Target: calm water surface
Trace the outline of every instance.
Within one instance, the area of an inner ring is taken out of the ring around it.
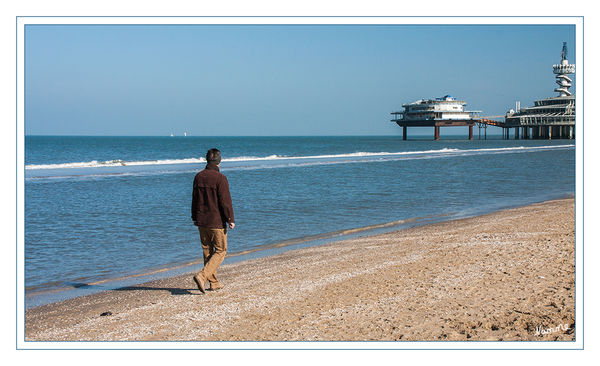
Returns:
[[[208,148],[218,147],[223,153],[222,171],[229,179],[236,217],[236,229],[229,232],[229,252],[234,253],[288,240],[353,228],[430,216],[452,218],[490,212],[498,209],[572,195],[575,191],[575,140],[534,141],[522,140],[420,140],[404,141],[396,137],[56,137],[27,136],[25,150],[25,293],[69,287],[199,260],[202,256],[197,232],[189,216],[193,176],[205,165],[202,157]]]

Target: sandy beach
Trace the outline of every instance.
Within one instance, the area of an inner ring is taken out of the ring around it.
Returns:
[[[222,266],[219,273],[225,289],[200,293],[188,274],[28,309],[25,314],[26,341],[150,341],[160,340],[183,341],[517,341],[573,341],[575,336],[575,216],[574,199],[569,198],[501,211],[487,215],[336,242],[320,246],[289,251],[281,254]]]

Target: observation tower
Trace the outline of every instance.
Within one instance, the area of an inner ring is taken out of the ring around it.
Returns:
[[[563,44],[561,55],[561,63],[553,65],[553,71],[556,76],[556,82],[559,87],[553,90],[559,93],[559,97],[571,96],[573,94],[568,90],[572,85],[572,81],[567,75],[575,73],[575,64],[569,64],[567,58],[567,46],[565,41]]]

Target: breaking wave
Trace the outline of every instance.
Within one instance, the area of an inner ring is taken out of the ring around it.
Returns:
[[[348,164],[366,162],[379,162],[403,160],[450,158],[464,156],[487,155],[514,153],[522,153],[570,148],[575,145],[558,145],[552,146],[484,148],[478,149],[464,149],[446,148],[435,150],[409,151],[399,152],[358,152],[342,154],[333,154],[306,156],[294,156],[270,155],[262,157],[254,156],[242,156],[223,159],[221,166],[223,171],[289,168],[295,168],[322,165]],[[59,179],[92,179],[116,177],[166,174],[172,174],[197,171],[207,162],[202,158],[187,158],[181,159],[146,160],[142,161],[126,161],[118,159],[105,161],[95,161],[52,164],[26,165],[25,176],[27,181],[47,182]]]
[[[435,150],[392,152],[358,152],[342,154],[332,154],[308,156],[297,156],[271,155],[262,157],[254,156],[242,156],[223,159],[223,163],[236,162],[245,162],[274,161],[291,160],[296,161],[337,159],[360,158],[370,158],[404,156],[419,155],[423,156],[432,155],[462,155],[501,152],[536,151],[537,150],[552,149],[574,147],[574,145],[554,145],[556,146],[516,147],[469,149],[461,149],[447,148]],[[119,159],[103,161],[94,160],[86,162],[77,162],[50,164],[31,164],[25,166],[26,170],[59,169],[78,168],[94,168],[128,166],[167,165],[186,164],[203,164],[206,162],[204,158],[186,158],[180,159],[145,160],[139,161],[127,161]]]

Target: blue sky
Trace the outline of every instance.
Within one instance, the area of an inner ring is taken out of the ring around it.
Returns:
[[[194,136],[297,135],[401,135],[401,128],[390,122],[390,112],[400,110],[403,103],[450,94],[468,102],[467,109],[483,111],[482,115],[502,115],[519,101],[523,107],[532,105],[534,100],[556,95],[552,65],[559,62],[562,41],[568,42],[570,63],[575,63],[575,27],[567,25],[438,25],[299,25],[172,25],[27,25],[25,33],[25,134],[30,135],[162,135],[187,133]],[[447,128],[442,133],[464,132],[460,129]],[[427,129],[414,131],[408,133],[433,133]]]

